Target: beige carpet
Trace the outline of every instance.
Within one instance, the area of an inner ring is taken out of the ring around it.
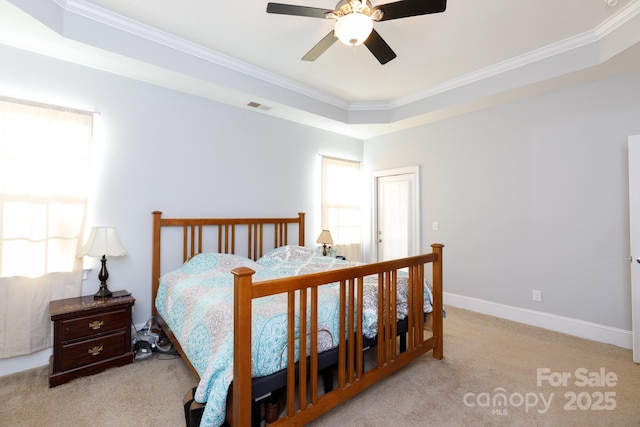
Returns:
[[[77,427],[168,426],[184,426],[184,417],[181,402],[185,392],[197,383],[180,358],[165,360],[155,358],[137,362],[123,367],[113,368],[93,376],[80,378],[53,388],[48,387],[48,367],[34,369],[0,378],[0,426]]]
[[[640,426],[640,366],[633,363],[630,351],[448,307],[445,322],[445,358],[439,362],[427,354],[399,372],[315,421],[313,426],[573,426]],[[164,360],[154,358],[92,376],[79,379],[52,389],[48,388],[47,368],[43,367],[0,378],[0,426],[183,426],[182,396],[195,382],[180,359]],[[545,370],[547,379],[538,385],[538,369]],[[562,385],[563,372],[570,375]]]

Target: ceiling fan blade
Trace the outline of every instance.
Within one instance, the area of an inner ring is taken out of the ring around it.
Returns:
[[[277,3],[267,3],[267,13],[301,16],[311,17],[318,18],[325,18],[325,15],[330,12],[334,10],[302,6],[285,4]]]
[[[332,29],[328,34],[309,51],[301,60],[308,61],[314,61],[331,46],[338,40],[333,31]]]
[[[374,10],[378,9],[382,11],[383,15],[380,21],[385,21],[395,19],[428,14],[445,12],[446,8],[446,0],[403,0],[380,5],[373,8]]]
[[[395,58],[396,58],[396,54],[377,32],[374,28],[369,37],[365,40],[364,44],[378,60],[383,65]]]

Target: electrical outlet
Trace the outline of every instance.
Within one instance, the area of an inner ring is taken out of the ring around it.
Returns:
[[[533,290],[532,294],[533,300],[533,301],[538,302],[542,302],[542,291],[540,290]]]

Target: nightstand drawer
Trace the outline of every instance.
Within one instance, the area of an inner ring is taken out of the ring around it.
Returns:
[[[127,309],[120,310],[65,320],[62,321],[61,338],[63,342],[92,335],[102,334],[129,326],[127,321],[128,313]]]
[[[127,351],[126,340],[126,332],[123,330],[116,333],[70,344],[63,345],[60,352],[61,370],[67,370],[97,362],[121,355]]]

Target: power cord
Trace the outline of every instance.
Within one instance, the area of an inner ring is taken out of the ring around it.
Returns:
[[[142,329],[138,331],[133,322],[131,322],[135,332],[136,338],[133,343],[134,351],[136,355],[136,359],[149,357],[154,352],[159,353],[156,358],[162,360],[169,360],[180,356],[168,337],[159,326],[156,329],[159,333],[153,332],[154,325],[153,324],[155,320],[156,324],[158,323],[154,316],[147,321]],[[141,336],[140,331],[144,331],[144,336]],[[162,355],[166,355],[169,357],[159,357]]]
[[[131,323],[136,336],[136,340],[132,344],[133,349],[135,357],[135,359],[143,359],[148,357],[152,355],[153,347],[152,343],[145,340],[140,336],[140,334],[132,320]]]

